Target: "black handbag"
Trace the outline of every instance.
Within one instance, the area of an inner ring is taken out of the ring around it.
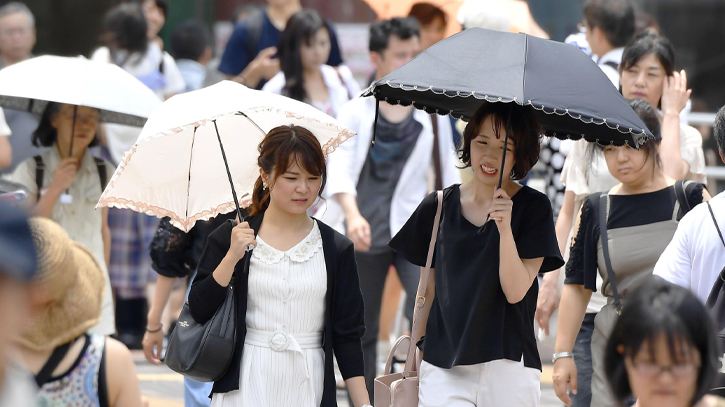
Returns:
[[[212,382],[222,377],[226,372],[231,361],[235,349],[236,331],[236,320],[237,308],[233,285],[234,275],[227,289],[225,300],[211,319],[204,323],[197,323],[190,314],[188,300],[184,305],[178,319],[177,325],[173,331],[166,350],[165,362],[170,369],[194,380],[201,382]]]

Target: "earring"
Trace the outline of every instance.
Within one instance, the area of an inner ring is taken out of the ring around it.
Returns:
[[[263,190],[266,190],[268,187],[266,182],[263,182]]]

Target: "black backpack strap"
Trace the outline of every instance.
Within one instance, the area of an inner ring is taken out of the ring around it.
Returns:
[[[110,407],[107,383],[106,366],[107,352],[107,348],[106,343],[107,341],[104,337],[104,349],[103,349],[99,368],[98,383],[98,392],[100,407]]]
[[[600,235],[603,251],[603,255],[610,287],[611,287],[614,299],[614,304],[617,315],[621,315],[622,306],[618,291],[616,284],[615,277],[611,263],[608,242],[607,220],[609,209],[609,198],[607,193],[601,193],[600,198],[599,219]]]
[[[58,366],[67,353],[71,344],[75,341],[71,341],[55,348],[49,359],[41,369],[37,375],[35,375],[35,380],[39,388],[42,388],[43,385],[48,382],[51,377],[53,372]]]
[[[618,70],[619,64],[613,61],[607,61],[602,64],[610,67],[616,70]]]
[[[258,10],[249,15],[246,20],[247,28],[247,39],[246,50],[249,64],[257,55],[257,49],[261,38],[263,26],[264,9]]]
[[[40,200],[41,195],[41,191],[43,184],[43,180],[45,168],[44,162],[41,156],[37,155],[32,158],[35,160],[36,166],[36,176],[35,178],[37,190],[36,203]]]
[[[101,184],[101,191],[104,191],[107,184],[107,168],[104,160],[100,158],[96,157],[93,157],[98,170],[100,180]]]
[[[683,213],[683,215],[689,212],[692,208],[687,198],[686,189],[687,185],[692,181],[678,180],[674,185],[674,187],[676,198],[679,203]]]
[[[706,202],[707,205],[712,219],[717,231],[721,241],[723,244],[724,247],[725,245],[725,240],[715,218],[714,213],[709,202]]]

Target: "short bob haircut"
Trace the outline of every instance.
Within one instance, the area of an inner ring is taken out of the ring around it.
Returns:
[[[683,354],[681,344],[687,344],[697,349],[700,355],[701,363],[698,373],[696,390],[691,405],[695,405],[710,389],[719,367],[717,335],[710,316],[705,307],[695,295],[685,288],[669,283],[657,276],[650,276],[631,295],[615,325],[605,350],[605,374],[617,400],[624,401],[633,394],[625,365],[625,358],[632,358],[638,353],[645,342],[652,343],[662,335],[667,339],[670,355],[673,361],[684,361],[689,355]],[[650,348],[651,356],[654,361],[654,349]]]
[[[312,39],[320,30],[324,29],[330,34],[329,29],[325,21],[317,11],[310,9],[302,9],[290,18],[284,30],[281,34],[278,47],[279,58],[282,72],[284,73],[286,83],[282,93],[296,100],[303,101],[307,97],[304,87],[303,78],[303,69],[301,57],[301,49],[303,41],[306,45],[310,45]]]
[[[484,102],[474,114],[463,132],[462,144],[458,149],[458,154],[465,168],[471,167],[471,160],[470,151],[472,142],[479,134],[486,117],[492,116],[496,138],[504,138],[507,119],[510,119],[511,134],[509,134],[509,138],[515,146],[513,156],[515,164],[509,177],[514,180],[520,180],[525,178],[528,173],[538,160],[540,152],[540,141],[542,137],[542,130],[531,109],[520,106],[515,103],[496,103]]]
[[[644,151],[648,157],[653,159],[656,165],[661,168],[661,162],[658,150],[661,140],[661,126],[655,109],[647,102],[638,98],[628,99],[628,104],[654,136],[654,139],[649,139],[638,148]],[[603,146],[593,143],[589,143],[588,147],[590,160],[590,166],[594,161],[594,154],[602,154]]]
[[[57,130],[52,126],[51,119],[52,115],[59,113],[63,104],[53,102],[49,102],[44,111],[38,126],[32,135],[32,145],[39,147],[49,147],[55,145],[57,141]],[[98,136],[97,134],[91,142],[88,147],[91,147],[99,145]]]

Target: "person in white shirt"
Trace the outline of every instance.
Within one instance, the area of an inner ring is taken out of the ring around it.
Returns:
[[[374,379],[376,375],[377,342],[381,304],[386,276],[391,265],[395,267],[408,298],[405,308],[407,318],[412,321],[414,300],[421,269],[396,254],[388,245],[391,237],[397,233],[430,190],[434,177],[439,189],[461,181],[454,150],[449,119],[443,116],[432,116],[411,106],[398,106],[380,102],[375,147],[371,148],[377,101],[373,98],[355,98],[343,106],[338,114],[338,121],[358,134],[343,144],[328,159],[328,176],[326,192],[327,208],[321,219],[346,234],[354,243],[365,307],[365,320],[366,332],[362,339],[366,385],[372,397]],[[420,37],[418,22],[412,18],[394,18],[374,23],[370,29],[370,57],[378,80],[416,56],[420,50]],[[439,162],[440,176],[430,177],[435,160]]]
[[[360,87],[353,77],[351,71],[346,66],[335,67],[325,64],[330,55],[331,45],[329,28],[320,14],[313,9],[303,9],[292,16],[281,34],[278,50],[281,70],[265,84],[262,90],[284,95],[309,104],[330,115],[336,117],[340,109],[346,102],[360,93]]]
[[[680,222],[671,242],[660,257],[654,269],[654,274],[670,282],[692,290],[703,303],[707,300],[714,283],[725,266],[725,251],[709,209],[711,208],[720,231],[725,231],[725,192],[721,192],[710,200],[706,205],[699,205],[692,209]],[[713,134],[717,142],[720,157],[725,163],[725,106],[717,112],[713,128]]]

